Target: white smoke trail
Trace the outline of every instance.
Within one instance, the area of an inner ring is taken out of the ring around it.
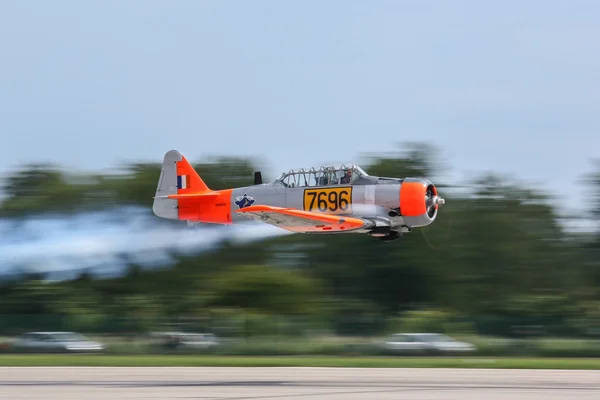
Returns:
[[[200,252],[212,249],[225,239],[236,242],[259,240],[289,234],[288,232],[269,225],[256,222],[231,226],[201,225],[190,229],[183,221],[180,225],[167,224],[150,214],[147,209],[135,208],[122,208],[113,210],[58,216],[31,217],[19,221],[0,220],[0,274],[4,275],[16,273],[23,270],[47,273],[59,273],[64,276],[84,270],[100,275],[118,275],[131,262],[150,268],[168,266],[172,261],[170,254],[174,253],[185,254]]]

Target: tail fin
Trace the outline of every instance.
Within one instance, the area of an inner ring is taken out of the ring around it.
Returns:
[[[196,194],[210,193],[211,191],[184,156],[178,150],[171,150],[165,154],[153,205],[153,210],[154,214],[160,217],[170,219],[179,219],[178,200],[174,198],[168,198],[173,195]]]

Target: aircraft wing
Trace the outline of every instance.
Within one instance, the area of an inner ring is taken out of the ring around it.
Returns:
[[[243,208],[235,211],[249,218],[261,221],[293,232],[312,233],[343,232],[356,230],[370,226],[371,222],[361,218],[341,216],[304,211],[292,208],[285,208],[262,205],[257,205]]]

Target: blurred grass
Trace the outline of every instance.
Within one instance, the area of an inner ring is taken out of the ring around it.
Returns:
[[[584,357],[591,358],[600,357],[600,340],[588,339],[541,338],[523,339],[515,339],[481,336],[463,336],[456,339],[471,343],[477,346],[476,356],[519,356],[542,357]]]
[[[169,349],[159,345],[157,341],[145,336],[122,337],[101,335],[89,337],[106,345],[105,356],[171,356],[187,355],[191,356],[240,357],[306,356],[310,357],[319,356],[325,357],[329,356],[376,357],[383,356],[420,358],[425,357],[408,353],[402,354],[385,351],[380,344],[386,338],[325,336],[305,338],[296,338],[273,336],[246,339],[222,339],[219,345],[213,348],[183,349]],[[480,357],[531,357],[554,358],[600,358],[600,340],[586,339],[541,338],[531,339],[517,339],[471,335],[459,336],[455,339],[473,344],[478,348],[475,352],[460,355],[461,359]],[[11,355],[20,352],[10,347],[10,339],[0,339],[0,354]],[[456,353],[442,356],[446,358],[456,357]]]
[[[331,336],[321,336],[306,338],[295,338],[276,336],[255,337],[247,339],[220,339],[220,345],[214,348],[206,349],[182,349],[178,350],[166,349],[158,345],[156,341],[145,337],[126,339],[122,337],[90,336],[91,339],[104,343],[107,347],[106,353],[114,355],[179,354],[183,353],[196,354],[205,354],[235,356],[270,356],[315,355],[347,355],[351,354],[376,355],[380,353],[377,344],[377,338],[366,338]]]
[[[213,349],[181,350],[174,351],[179,353],[186,352],[191,353],[230,356],[301,356],[380,356],[393,354],[382,349],[380,345],[385,338],[328,336],[305,338],[283,338],[274,336],[247,339],[224,340],[221,345]],[[543,338],[531,339],[517,339],[470,335],[466,336],[453,336],[458,340],[474,344],[478,348],[471,356],[498,357],[569,357],[600,358],[600,340],[584,339]],[[152,341],[145,339],[133,339],[129,341],[118,338],[107,338],[97,337],[96,339],[108,345],[107,353],[117,355],[160,354],[173,353],[173,350],[168,350],[152,345]]]
[[[447,357],[410,357],[404,358],[392,357],[258,357],[173,355],[155,356],[72,355],[0,355],[0,366],[96,366],[129,367],[207,366],[216,367],[326,367],[403,368],[492,368],[515,369],[582,369],[595,370],[600,369],[600,359],[544,358],[492,358],[470,357],[465,358]]]

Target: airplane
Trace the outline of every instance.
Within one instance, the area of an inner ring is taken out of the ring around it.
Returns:
[[[395,178],[371,176],[357,165],[335,165],[297,169],[282,173],[277,180],[263,184],[261,171],[254,172],[254,185],[220,190],[211,190],[184,156],[178,150],[171,150],[165,154],[153,203],[153,213],[160,218],[186,221],[190,224],[200,223],[230,225],[250,219],[260,221],[295,233],[318,234],[361,233],[386,241],[393,241],[414,228],[430,225],[437,217],[439,207],[446,202],[439,194],[434,184],[424,178]]]

